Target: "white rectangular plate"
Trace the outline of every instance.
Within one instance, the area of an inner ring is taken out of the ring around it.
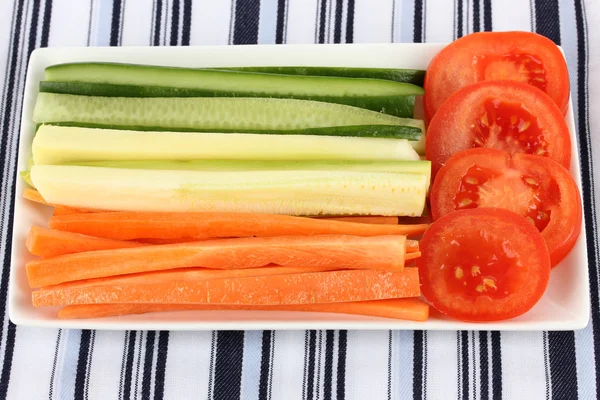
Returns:
[[[33,258],[27,251],[25,243],[29,228],[33,225],[46,226],[50,214],[47,208],[22,199],[24,183],[18,178],[16,189],[10,288],[9,293],[9,316],[14,324],[28,326],[95,329],[207,330],[218,329],[393,329],[468,330],[570,330],[584,328],[588,321],[589,307],[588,268],[585,235],[586,224],[578,242],[567,258],[553,270],[548,288],[541,301],[529,313],[508,321],[482,324],[466,323],[445,318],[434,311],[428,321],[423,323],[370,317],[332,314],[255,311],[177,312],[83,320],[58,320],[56,308],[34,308],[31,303],[31,291],[27,282],[25,264]],[[34,129],[32,115],[40,81],[46,66],[69,62],[97,61],[196,67],[245,66],[317,66],[384,67],[425,69],[431,59],[444,45],[440,44],[359,44],[355,45],[280,45],[193,47],[55,48],[36,50],[31,57],[27,74],[20,137],[18,165],[20,171],[27,168]],[[570,105],[567,118],[573,144],[571,171],[577,183],[581,188],[578,141],[576,140],[572,108]]]

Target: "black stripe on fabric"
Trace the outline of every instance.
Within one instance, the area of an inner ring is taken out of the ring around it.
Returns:
[[[16,326],[10,321],[8,321],[7,332],[7,336],[5,344],[5,348],[4,357],[2,368],[2,373],[0,377],[0,398],[5,399],[7,398],[8,387],[10,382],[11,369],[14,351],[14,347],[16,338]]]
[[[258,40],[259,17],[260,11],[260,0],[236,0],[235,11],[235,20],[233,30],[233,44],[256,44]]]
[[[393,332],[390,330],[388,334],[388,362],[387,367],[388,371],[387,372],[388,376],[387,383],[387,396],[388,400],[391,400],[392,386],[392,344]]]
[[[334,330],[326,330],[325,353],[324,379],[323,383],[324,393],[324,400],[331,400],[333,388],[332,389],[333,367],[334,339]]]
[[[309,339],[309,332],[311,332],[307,330],[306,332],[305,330],[304,347],[303,370],[302,394],[302,400],[306,400],[306,387],[307,379],[308,361]]]
[[[144,333],[148,332],[140,332],[139,335],[137,355],[137,359],[135,369],[135,380],[133,383],[133,387],[135,388],[133,397],[136,398],[138,397],[139,386],[139,381],[140,371],[142,371],[141,365],[141,361],[143,350],[142,352],[144,341]],[[135,351],[134,349],[129,351]]]
[[[189,46],[190,44],[191,31],[192,11],[192,0],[184,0],[183,13],[182,33],[182,37],[181,44],[184,46]]]
[[[319,329],[318,334],[319,339],[318,344],[317,360],[316,379],[316,397],[315,395],[316,400],[320,400],[321,378],[321,369],[322,365],[321,360],[322,360],[323,338],[323,331]]]
[[[480,0],[472,0],[473,5],[472,9],[473,15],[473,32],[478,32],[481,30],[480,21]]]
[[[423,334],[423,374],[422,372],[423,380],[423,399],[427,399],[428,394],[427,390],[428,384],[427,382],[428,378],[428,331],[424,331]]]
[[[111,23],[110,46],[118,46],[119,42],[121,22],[121,0],[113,0],[112,14]]]
[[[178,44],[179,32],[180,3],[179,0],[172,0],[171,24],[170,39],[170,45],[175,46]]]
[[[456,331],[456,347],[457,369],[457,388],[458,398],[462,398],[462,383],[461,385],[462,377],[462,368],[461,345],[461,336],[460,331]]]
[[[86,376],[87,374],[88,359],[90,347],[91,330],[82,330],[81,335],[78,359],[76,371],[75,385],[74,394],[74,398],[79,399],[85,398],[84,397]]]
[[[491,0],[483,0],[483,25],[484,23],[483,30],[486,31],[492,31],[492,7]]]
[[[122,44],[123,30],[124,32],[123,25],[124,27],[125,16],[126,0],[122,0],[121,12],[120,17],[120,25],[119,32],[118,45],[121,46]]]
[[[266,399],[268,396],[269,378],[269,374],[271,366],[270,362],[271,358],[271,343],[272,331],[264,330],[262,336],[261,359],[261,363],[259,385],[259,399]]]
[[[239,398],[241,390],[241,382],[243,355],[244,338],[244,331],[222,331],[218,333],[215,361],[213,400],[227,400]]]
[[[159,46],[160,44],[160,37],[162,14],[162,0],[156,0],[155,8],[156,12],[154,20],[153,45],[155,46]]]
[[[314,389],[315,367],[316,345],[317,332],[315,330],[311,330],[309,334],[308,359],[307,371],[306,394],[306,400],[312,400],[314,396]]]
[[[345,43],[354,43],[354,18],[355,4],[355,0],[348,0],[347,5],[347,15],[346,24]]]
[[[212,395],[213,391],[214,373],[214,363],[216,350],[217,336],[217,331],[212,331],[211,346],[209,366],[209,371],[208,388],[207,392],[208,394],[207,399],[211,400],[213,399]]]
[[[463,0],[457,0],[457,9],[456,34],[456,38],[461,38],[463,35]]]
[[[578,103],[577,116],[579,131],[579,142],[581,166],[582,193],[584,217],[586,221],[596,221],[595,209],[594,186],[591,173],[593,169],[593,160],[591,156],[591,149],[588,101],[588,52],[587,27],[583,2],[575,1],[575,18],[577,30],[577,95]],[[600,310],[598,306],[600,300],[599,296],[598,265],[598,244],[595,238],[594,229],[586,229],[585,236],[588,252],[590,291],[590,300],[592,305],[591,318],[592,331],[594,342],[596,389],[597,398],[600,395]]]
[[[413,400],[419,400],[423,399],[423,365],[424,331],[414,331],[413,336]]]
[[[346,356],[347,354],[347,330],[339,330],[338,333],[338,352],[336,386],[336,399],[341,400],[345,399]]]
[[[552,398],[555,400],[576,400],[578,397],[577,376],[576,361],[575,338],[573,331],[559,331],[557,332],[548,332],[549,353],[549,357],[552,391]]]
[[[548,332],[543,332],[543,353],[544,365],[545,381],[546,399],[550,399],[550,381],[551,377],[550,376],[548,354]]]
[[[476,350],[476,340],[475,331],[471,331],[471,345],[472,367],[472,385],[473,399],[477,399],[477,373]]]
[[[169,335],[169,331],[160,331],[159,335],[157,353],[157,358],[155,370],[155,376],[154,399],[157,400],[162,400],[164,397],[164,392],[166,369],[166,364],[168,355]]]
[[[92,333],[90,341],[90,347],[88,359],[88,363],[86,376],[85,385],[84,395],[86,399],[88,398],[90,378],[91,376],[91,371],[94,354],[95,343],[96,339],[96,333],[95,329]]]
[[[317,43],[321,44],[326,42],[325,41],[325,37],[326,21],[327,23],[326,16],[326,12],[327,0],[320,0],[319,7],[320,7],[318,23],[318,39]]]
[[[492,385],[493,389],[492,400],[502,400],[502,366],[501,343],[501,334],[497,331],[492,331],[491,334],[492,365]]]
[[[559,46],[561,43],[560,26],[559,7],[559,0],[535,0],[535,16],[536,32],[547,37],[552,40]]]
[[[269,375],[269,382],[268,399],[271,400],[272,394],[272,387],[273,377],[274,365],[275,349],[276,331],[272,331],[271,344],[270,365],[271,365]]]
[[[94,0],[90,0],[89,16],[88,21],[87,39],[86,43],[88,47],[91,45],[91,38],[92,24],[93,16],[94,4]]]
[[[151,384],[152,372],[153,368],[152,367],[153,363],[156,331],[148,331],[146,334],[145,350],[143,370],[142,386],[141,395],[142,399],[149,399],[150,397]]]
[[[123,392],[123,399],[130,399],[132,378],[133,373],[134,349],[136,338],[137,333],[134,331],[129,331],[129,342],[127,348],[128,349],[124,375]]]
[[[40,47],[45,48],[43,47],[48,47],[49,36],[51,23],[52,11],[52,7],[53,3],[52,0],[46,0],[45,3],[44,13],[42,25],[42,32],[41,36]]]
[[[460,331],[461,341],[461,358],[462,374],[461,372],[462,380],[462,398],[465,400],[469,400],[469,358],[468,345],[469,347],[468,331]]]
[[[423,0],[414,0],[414,16],[413,42],[417,43],[421,43],[423,42],[422,38],[423,34]]]
[[[119,385],[119,389],[118,398],[122,400],[124,382],[125,370],[127,352],[129,340],[129,331],[124,332],[124,342],[122,355],[121,366]]]
[[[62,329],[59,329],[57,335],[53,361],[51,372],[49,388],[49,400],[53,400],[54,396],[54,381],[56,374],[56,370],[58,358],[60,344],[62,333]]]
[[[286,10],[286,0],[278,0],[277,8],[276,31],[276,41],[275,39],[276,44],[282,44],[284,41],[284,29]]]
[[[37,38],[37,29],[39,17],[40,9],[40,0],[33,0],[33,7],[31,17],[30,27],[29,34],[28,57],[29,57],[36,46]]]
[[[334,43],[341,43],[341,38],[343,7],[343,0],[337,0],[336,2],[336,6],[334,26]]]
[[[480,400],[489,400],[489,372],[488,349],[488,331],[479,331],[479,355],[480,373],[479,377],[480,383]]]

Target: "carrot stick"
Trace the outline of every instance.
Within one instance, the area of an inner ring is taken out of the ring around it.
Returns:
[[[421,256],[421,252],[419,251],[415,252],[408,253],[406,254],[405,259],[406,261],[409,260],[415,259],[420,257]]]
[[[62,283],[60,284],[42,287],[40,290],[56,290],[102,286],[129,285],[142,285],[159,283],[164,282],[187,281],[203,281],[212,279],[235,278],[258,276],[280,275],[313,272],[325,272],[333,269],[325,267],[293,267],[268,266],[256,268],[223,270],[202,268],[186,268],[171,270],[139,273],[82,280]]]
[[[305,305],[271,306],[246,306],[224,305],[189,304],[95,304],[73,305],[67,306],[58,311],[58,318],[65,319],[96,318],[137,314],[176,311],[208,311],[241,310],[317,312],[351,314],[373,316],[406,320],[421,321],[427,321],[429,313],[429,305],[416,298],[377,300],[359,302],[337,303]]]
[[[104,212],[95,213],[53,216],[48,224],[54,229],[119,240],[129,240],[153,238],[161,239],[243,237],[300,236],[307,236],[327,234],[362,236],[399,235],[421,235],[428,225],[382,225],[346,222],[280,215],[245,213],[195,213]]]
[[[46,202],[38,191],[34,189],[30,188],[25,188],[23,192],[23,198],[41,204],[50,206],[50,204]]]
[[[415,240],[407,240],[406,243],[407,248],[406,249],[407,253],[410,253],[419,251],[419,241]]]
[[[398,217],[392,216],[348,216],[346,217],[320,217],[319,219],[334,221],[350,222],[357,223],[377,224],[386,225],[398,225]]]
[[[44,257],[52,257],[67,254],[90,251],[112,249],[137,247],[144,246],[144,244],[130,241],[121,241],[95,237],[74,233],[59,231],[33,226],[30,230],[26,243],[26,245],[31,254]]]
[[[85,214],[89,213],[100,212],[94,210],[82,208],[69,207],[69,206],[56,205],[54,211],[53,215],[64,215],[81,214]]]
[[[408,268],[400,272],[382,272],[370,270],[349,270],[240,278],[215,279],[197,282],[178,281],[144,285],[125,285],[105,286],[59,290],[46,290],[32,292],[32,299],[34,307],[80,304],[119,303],[169,303],[184,304],[189,303],[212,304],[269,305],[311,304],[374,300],[393,298],[418,297],[420,293],[418,273],[417,268]]]
[[[389,236],[365,237],[332,235],[310,236],[293,236],[253,238],[219,239],[205,241],[78,253],[31,261],[26,266],[30,287],[41,287],[69,281],[135,273],[181,268],[199,267],[223,269],[244,268],[252,268],[275,264],[283,266],[318,266],[339,269],[366,269],[403,270],[406,245],[404,236]]]

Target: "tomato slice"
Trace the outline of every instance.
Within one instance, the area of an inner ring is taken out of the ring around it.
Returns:
[[[459,151],[476,147],[484,147],[502,149],[512,154],[525,153],[547,156],[569,169],[571,154],[571,142],[568,127],[564,118],[554,103],[537,89],[522,83],[506,81],[485,81],[463,88],[449,97],[430,123],[427,131],[426,156],[432,163],[432,171],[434,176],[441,166],[453,155]]]
[[[417,259],[422,293],[434,308],[450,317],[467,321],[492,321],[513,318],[526,312],[534,306],[542,296],[548,284],[550,272],[550,258],[543,238],[535,228],[518,214],[502,209],[482,208],[454,212],[441,218],[431,225],[424,234],[420,244],[422,256]]]
[[[483,80],[507,80],[523,82],[544,91],[555,103],[564,115],[567,110],[570,91],[568,71],[564,57],[557,46],[544,36],[529,32],[480,32],[465,36],[451,43],[436,55],[430,63],[427,70],[424,85],[425,92],[424,99],[425,116],[429,121],[447,98],[460,88]]]
[[[545,157],[523,154],[512,155],[500,150],[480,148],[463,151],[450,158],[436,177],[430,193],[431,214],[434,220],[454,211],[482,207],[498,207],[513,211],[524,217],[542,233],[549,250],[553,267],[557,265],[568,253],[574,245],[581,231],[582,217],[582,209],[579,190],[575,182],[567,170],[557,163]]]

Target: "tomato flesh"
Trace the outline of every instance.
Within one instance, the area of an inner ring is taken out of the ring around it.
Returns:
[[[501,208],[509,210],[522,216],[543,235],[551,255],[553,266],[558,264],[575,244],[581,229],[582,212],[579,191],[576,184],[568,171],[558,164],[547,158],[524,154],[511,155],[504,151],[493,149],[478,148],[463,151],[450,158],[436,177],[430,193],[431,211],[434,220],[454,211],[478,208]]]
[[[526,83],[536,87],[545,92],[548,84],[546,78],[546,70],[541,60],[533,55],[525,53],[516,54],[511,53],[500,55],[483,55],[474,57],[474,65],[478,73],[479,80],[513,80]]]
[[[512,318],[524,313],[533,307],[542,296],[548,284],[550,269],[550,258],[542,237],[532,225],[515,213],[501,209],[478,209],[457,211],[440,218],[425,233],[420,244],[422,255],[417,261],[423,294],[434,308],[451,317],[467,321],[491,321]]]

